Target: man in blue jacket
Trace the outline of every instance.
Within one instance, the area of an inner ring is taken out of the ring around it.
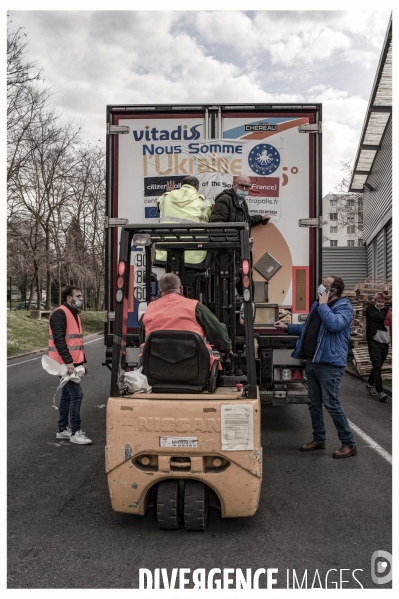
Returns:
[[[306,372],[308,387],[308,405],[312,421],[313,431],[313,441],[302,446],[300,451],[310,451],[325,448],[325,429],[323,417],[323,404],[330,414],[332,418],[342,445],[341,449],[333,453],[333,458],[345,458],[357,454],[354,438],[350,430],[348,421],[339,400],[339,393],[341,381],[347,362],[348,348],[353,315],[352,303],[346,298],[341,297],[344,287],[343,279],[330,275],[318,289],[319,299],[313,303],[308,318],[304,324],[287,324],[277,321],[274,326],[285,331],[290,334],[299,335],[292,357],[306,360]]]

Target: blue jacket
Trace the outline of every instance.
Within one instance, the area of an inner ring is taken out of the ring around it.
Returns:
[[[301,359],[305,358],[301,350],[302,340],[303,334],[308,324],[310,315],[316,308],[322,320],[317,340],[316,352],[312,362],[319,363],[324,363],[336,366],[346,366],[347,362],[348,348],[353,316],[353,308],[351,303],[347,298],[341,297],[330,308],[328,304],[323,304],[319,305],[317,301],[313,303],[310,313],[304,324],[289,324],[287,333],[297,335],[299,335],[292,357]]]

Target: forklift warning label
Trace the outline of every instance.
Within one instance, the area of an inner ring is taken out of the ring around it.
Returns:
[[[245,450],[254,450],[253,429],[253,404],[226,404],[221,406],[222,449],[226,451]]]
[[[197,447],[197,441],[198,441],[197,437],[160,437],[160,447]]]

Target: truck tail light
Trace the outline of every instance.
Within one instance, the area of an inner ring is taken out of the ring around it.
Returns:
[[[303,380],[303,378],[302,374],[300,370],[295,370],[292,375],[292,380],[294,380],[298,381]]]
[[[125,263],[124,261],[120,261],[118,267],[118,274],[122,277],[125,271]]]
[[[282,369],[281,373],[281,377],[283,381],[291,380],[292,378],[292,373],[290,369]]]
[[[242,263],[242,270],[243,276],[242,280],[243,288],[243,295],[244,301],[249,301],[250,299],[250,292],[249,288],[250,284],[249,273],[250,269],[250,265],[248,260],[243,260]]]

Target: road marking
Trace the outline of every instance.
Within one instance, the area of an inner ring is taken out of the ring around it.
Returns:
[[[22,364],[28,362],[36,360],[41,359],[42,356],[37,357],[32,359],[26,360],[22,362],[17,363],[8,365],[7,367],[10,367]]]
[[[10,367],[18,365],[32,361],[36,360],[41,359],[42,355],[38,357],[34,358],[20,362],[8,365],[7,367]],[[102,341],[103,339],[103,337],[98,337],[100,338],[90,341],[84,343],[85,346],[89,344],[97,341],[101,339]]]
[[[90,344],[88,343],[92,343],[95,342],[99,340],[103,340],[103,337],[99,337],[99,338],[92,341],[86,342],[84,342],[84,346]]]
[[[351,428],[355,432],[364,440],[368,443],[370,447],[376,451],[379,454],[387,461],[392,465],[392,455],[385,450],[362,430],[349,420],[348,421]]]

